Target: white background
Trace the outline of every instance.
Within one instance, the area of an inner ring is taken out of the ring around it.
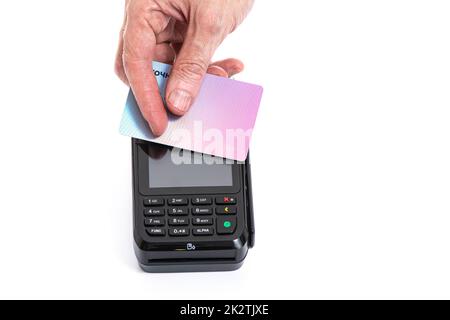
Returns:
[[[258,1],[248,19],[223,45],[217,53],[218,58],[236,56],[246,62],[246,70],[238,79],[263,85],[265,90],[252,144],[252,149],[257,242],[241,270],[230,273],[166,274],[145,274],[138,268],[132,247],[130,140],[117,134],[127,90],[113,75],[113,62],[123,10],[122,0],[29,1],[1,1],[0,9],[0,298],[235,298],[450,298],[450,43],[450,5],[448,1],[381,0],[373,1]]]

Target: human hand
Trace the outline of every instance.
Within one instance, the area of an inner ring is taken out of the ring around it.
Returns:
[[[156,136],[163,134],[167,126],[168,119],[152,69],[151,60],[174,64],[167,83],[165,100],[171,113],[180,116],[186,113],[196,98],[204,76],[206,72],[220,76],[229,77],[243,70],[243,63],[235,59],[228,59],[210,64],[210,61],[215,51],[227,35],[233,31],[244,19],[252,7],[253,0],[127,0],[124,23],[121,32],[115,67],[117,75],[127,84],[131,87],[143,116]]]

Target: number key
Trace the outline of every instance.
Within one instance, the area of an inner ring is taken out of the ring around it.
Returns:
[[[168,203],[172,206],[178,206],[187,205],[188,203],[187,198],[183,198],[181,197],[179,198],[169,198]]]
[[[206,207],[196,207],[192,208],[192,214],[195,215],[211,215],[213,212],[212,208]]]
[[[189,222],[187,218],[170,218],[168,221],[169,225],[172,226],[186,226],[190,223]]]
[[[183,216],[188,215],[188,208],[171,208],[169,209],[168,210],[168,214],[172,216]]]
[[[211,205],[212,203],[212,198],[210,197],[196,197],[192,198],[192,204],[195,205]]]
[[[173,228],[169,229],[169,235],[172,236],[188,236],[189,234],[189,229],[187,228]]]
[[[213,218],[209,217],[197,217],[192,219],[192,224],[195,225],[200,226],[204,226],[213,225],[214,221]]]
[[[144,202],[144,206],[160,206],[164,205],[164,199],[162,198],[145,198],[143,202]]]
[[[157,209],[144,209],[144,216],[149,217],[159,216],[163,216],[164,214],[164,209],[159,209],[159,208]]]
[[[164,226],[165,224],[165,219],[159,218],[148,218],[150,219],[146,219],[145,218],[144,223],[146,227],[160,226]]]

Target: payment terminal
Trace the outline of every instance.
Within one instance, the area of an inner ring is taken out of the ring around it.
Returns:
[[[254,225],[250,169],[249,158],[244,162],[235,162],[191,152],[132,138],[133,178],[134,243],[136,256],[142,269],[148,272],[185,272],[208,271],[229,271],[238,269],[243,263],[248,251],[254,245]]]

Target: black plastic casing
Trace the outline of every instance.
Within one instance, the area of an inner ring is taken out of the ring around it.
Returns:
[[[232,271],[241,267],[249,249],[253,247],[255,233],[252,196],[250,163],[249,158],[243,163],[232,163],[233,179],[233,187],[224,187],[198,188],[194,187],[184,188],[169,188],[151,189],[147,187],[149,174],[147,149],[151,143],[142,140],[132,139],[133,183],[133,210],[134,248],[140,267],[147,272],[189,272],[212,271]],[[205,237],[191,236],[182,238],[165,236],[161,237],[152,237],[147,234],[143,222],[143,212],[145,208],[143,204],[143,198],[155,196],[166,200],[172,196],[179,196],[192,197],[196,195],[205,195],[213,197],[222,195],[235,196],[238,200],[237,224],[236,231],[231,235],[217,235]],[[187,250],[188,246],[195,246],[195,250]]]

